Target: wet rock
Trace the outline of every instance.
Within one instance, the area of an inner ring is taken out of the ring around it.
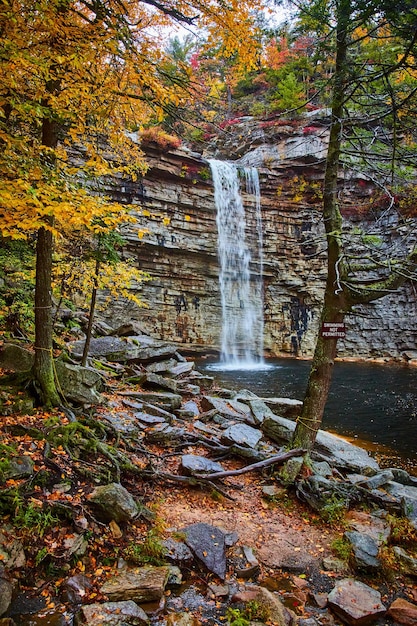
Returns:
[[[85,575],[79,574],[69,578],[64,584],[65,599],[73,604],[82,604],[88,596],[87,597],[88,592],[92,590],[92,585],[89,579]]]
[[[288,491],[284,488],[276,485],[266,485],[262,487],[262,493],[265,498],[273,500],[274,499],[279,499],[284,497],[287,492]]]
[[[134,601],[130,601],[115,602],[97,603],[83,606],[77,618],[77,625],[85,624],[89,626],[141,626],[149,623],[149,619],[145,612]]]
[[[249,405],[256,425],[262,424],[266,417],[274,416],[272,411],[261,399],[255,398],[257,399],[249,399],[244,401]]]
[[[348,578],[337,582],[336,586],[330,593],[328,597],[328,605],[338,617],[351,626],[366,626],[373,623],[380,617],[384,616],[386,612],[386,608],[381,601],[381,596],[379,592],[361,582]]]
[[[287,418],[296,418],[300,413],[303,403],[299,400],[288,398],[260,398],[275,414],[280,415]]]
[[[195,555],[204,565],[207,569],[217,575],[220,579],[224,580],[226,573],[226,561],[225,538],[223,531],[216,527],[205,523],[196,523],[181,530],[185,535],[185,542]]]
[[[129,338],[129,344],[126,352],[124,356],[121,360],[126,360],[127,362],[144,364],[176,356],[176,350],[175,346],[154,340],[152,340],[154,345],[144,345],[145,343],[142,335],[140,338],[142,345],[134,345],[137,338],[133,337]],[[146,337],[146,341],[151,338]]]
[[[188,475],[192,475],[196,473],[212,473],[222,471],[224,470],[223,466],[219,463],[210,460],[205,457],[190,454],[181,456],[181,461],[180,465],[181,469],[181,473]]]
[[[353,550],[353,554],[356,567],[362,569],[375,569],[379,568],[381,564],[378,558],[379,546],[377,542],[370,536],[356,531],[347,531],[344,535],[349,541],[351,543]]]
[[[135,413],[135,417],[141,425],[142,427],[153,426],[157,424],[165,424],[166,422],[165,418],[161,416],[152,415],[142,412]]]
[[[228,428],[222,433],[221,440],[224,443],[228,445],[237,445],[255,449],[262,437],[262,433],[260,431],[245,424],[234,424]]]
[[[320,462],[316,461],[312,461],[311,464],[311,468],[314,474],[317,474],[326,477],[331,477],[333,473],[332,469],[328,462],[324,461]]]
[[[89,501],[98,508],[103,518],[108,521],[125,522],[136,518],[139,513],[139,508],[132,496],[123,486],[118,483],[112,483],[107,485],[96,487],[89,497]]]
[[[388,615],[397,623],[406,626],[415,626],[417,623],[417,605],[413,604],[402,598],[397,598],[390,606],[388,610]]]
[[[216,598],[226,598],[228,597],[230,592],[230,588],[228,584],[223,585],[219,585],[211,584],[208,588],[209,592]]]
[[[417,558],[411,555],[404,549],[398,546],[394,546],[393,551],[401,568],[401,572],[406,575],[414,577],[417,577]]]
[[[122,570],[115,576],[107,580],[100,589],[100,592],[106,596],[112,601],[132,600],[139,603],[146,602],[151,602],[162,598],[169,575],[170,568],[166,566],[157,567],[151,566],[144,566],[139,568],[126,568]]]
[[[91,368],[74,365],[56,360],[55,367],[56,373],[59,380],[60,390],[65,398],[70,401],[81,404],[99,404],[104,400],[99,393],[103,386],[102,376],[98,371]]]

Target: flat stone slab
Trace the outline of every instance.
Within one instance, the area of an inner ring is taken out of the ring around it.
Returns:
[[[153,405],[157,404],[169,410],[174,410],[181,407],[182,399],[181,395],[169,392],[162,392],[151,391],[147,392],[129,392],[126,394],[120,394],[130,397],[134,402],[134,400]],[[161,412],[155,413],[150,410],[149,406],[143,406],[147,413],[157,414],[161,415]]]
[[[206,457],[189,454],[181,456],[181,469],[183,474],[188,475],[192,475],[198,473],[212,473],[222,471],[224,470],[223,466],[219,463],[206,458]]]
[[[213,396],[203,396],[201,406],[203,411],[208,411],[215,408],[221,415],[229,419],[239,419],[244,420],[250,412],[250,410],[248,406],[242,403]]]
[[[144,566],[137,568],[127,568],[122,570],[116,575],[106,581],[100,589],[100,592],[106,596],[112,601],[117,601],[132,600],[139,603],[144,602],[149,602],[160,599],[163,595],[168,578],[170,569],[168,566],[155,567],[153,566]]]
[[[122,602],[115,602],[95,603],[81,607],[80,614],[82,617],[82,623],[88,626],[141,626],[149,623],[149,619],[144,610],[132,601],[124,601]]]
[[[182,529],[185,534],[185,542],[198,559],[204,564],[207,569],[215,574],[223,581],[226,575],[226,551],[225,534],[217,527],[204,523],[197,523]]]
[[[331,464],[343,468],[348,468],[363,473],[377,473],[380,469],[378,463],[363,449],[358,447],[343,439],[325,431],[319,429],[312,453],[313,458],[327,461]],[[288,419],[274,415],[271,417],[266,417],[261,427],[263,432],[272,440],[282,444],[290,440],[295,429],[296,423]]]
[[[347,624],[351,626],[366,626],[373,623],[380,617],[384,616],[386,612],[386,607],[381,603],[381,594],[364,583],[348,578],[338,581],[335,587],[330,593],[328,597],[328,604],[335,614]]]
[[[230,445],[236,444],[242,446],[255,449],[262,437],[262,433],[260,431],[245,424],[234,424],[225,430],[222,434],[221,441]]]

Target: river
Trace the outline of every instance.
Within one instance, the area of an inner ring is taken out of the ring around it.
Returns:
[[[385,464],[398,464],[415,473],[417,466],[417,370],[412,367],[394,364],[373,364],[357,362],[336,362],[331,387],[322,425],[324,429],[356,441],[360,445],[385,458]],[[214,360],[200,360],[195,364],[200,371],[209,373],[219,384],[234,390],[246,388],[263,397],[289,397],[302,400],[310,367],[309,361],[288,358],[268,360],[264,369],[246,370],[221,370]]]

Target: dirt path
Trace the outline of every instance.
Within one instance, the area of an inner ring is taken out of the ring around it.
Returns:
[[[225,530],[238,533],[240,543],[252,547],[264,570],[281,568],[298,573],[307,572],[314,568],[321,569],[323,557],[331,555],[330,545],[337,533],[298,501],[285,494],[273,501],[265,499],[262,495],[262,487],[266,482],[261,477],[252,473],[250,477],[235,477],[226,480],[225,484],[239,485],[242,489],[229,489],[229,493],[235,498],[235,502],[222,498],[220,502],[198,489],[185,491],[174,488],[165,491],[161,512],[171,530],[179,530],[186,525],[199,522],[205,522],[219,527]]]

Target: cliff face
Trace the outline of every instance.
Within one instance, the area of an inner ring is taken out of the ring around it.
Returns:
[[[132,258],[139,268],[149,272],[153,280],[140,286],[140,294],[147,308],[140,309],[126,302],[117,302],[107,312],[108,321],[113,326],[136,319],[145,332],[162,339],[176,341],[193,350],[208,352],[219,349],[221,330],[221,307],[218,278],[216,210],[209,163],[199,155],[188,151],[161,152],[156,146],[147,150],[150,169],[141,184],[114,184],[113,197],[138,205],[137,223],[126,227],[124,235],[127,241],[126,255]],[[325,121],[302,127],[298,125],[255,127],[250,120],[244,120],[228,135],[209,146],[210,156],[258,167],[262,199],[264,269],[265,355],[296,354],[309,357],[314,349],[325,279],[324,233],[321,218],[321,188],[327,136]],[[358,311],[347,318],[347,337],[339,342],[339,355],[349,357],[386,357],[401,358],[417,350],[416,298],[413,287],[409,285],[400,291]],[[368,207],[372,186],[364,178],[345,175],[341,182],[341,192],[347,217],[351,208]],[[393,240],[404,233],[394,216],[382,226]],[[254,225],[248,217],[247,238],[253,237]],[[245,204],[252,204],[244,193]],[[254,274],[260,268],[252,267]]]

